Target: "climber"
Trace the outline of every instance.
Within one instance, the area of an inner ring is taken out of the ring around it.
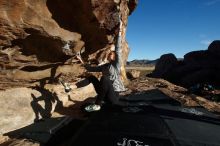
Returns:
[[[70,88],[78,88],[90,84],[88,83],[92,83],[94,87],[97,94],[96,102],[85,107],[85,111],[90,112],[100,110],[101,107],[104,101],[104,103],[116,104],[118,101],[119,92],[126,90],[120,77],[121,59],[121,37],[122,23],[120,18],[120,25],[119,30],[116,47],[115,46],[115,51],[111,51],[108,55],[107,57],[108,63],[97,66],[96,67],[85,64],[84,63],[80,55],[77,55],[78,60],[82,63],[87,71],[92,72],[102,72],[102,76],[100,80],[99,80],[94,76],[90,76],[84,80],[77,83],[72,87]],[[66,86],[69,92],[70,87]],[[113,48],[113,44],[111,48]]]

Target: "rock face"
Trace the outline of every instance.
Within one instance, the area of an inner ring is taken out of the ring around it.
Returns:
[[[155,71],[150,75],[153,77],[157,77],[166,79],[174,83],[187,87],[189,87],[199,83],[206,83],[219,86],[220,80],[220,65],[219,67],[220,61],[219,55],[220,45],[220,41],[215,40],[217,41],[214,41],[209,45],[208,50],[205,50],[190,52],[185,55],[184,56],[184,60],[179,61],[172,55],[174,57],[169,57],[167,58],[161,57],[158,63],[157,63]]]
[[[17,71],[26,71],[27,74],[46,69],[52,69],[64,63],[74,62],[74,57],[77,52],[82,51],[82,56],[85,61],[99,63],[103,61],[106,53],[108,53],[109,47],[110,45],[115,43],[116,41],[119,25],[119,15],[122,15],[123,27],[122,33],[123,59],[125,63],[129,52],[129,48],[125,38],[128,15],[133,11],[137,4],[137,0],[122,0],[118,1],[114,0],[103,0],[105,1],[91,0],[84,1],[78,0],[46,0],[42,1],[34,0],[0,0],[0,56],[1,80],[17,80],[16,75]],[[124,79],[126,79],[125,70],[123,65],[122,70],[122,75]],[[81,74],[83,73],[76,70],[75,73]]]
[[[124,64],[127,60],[129,49],[128,44],[125,38],[128,17],[135,8],[137,4],[137,0],[87,0],[85,1],[79,0],[6,0],[1,0],[0,3],[0,90],[2,90],[0,93],[1,110],[0,117],[6,117],[0,124],[0,133],[4,133],[29,124],[36,118],[33,111],[35,101],[44,94],[33,88],[37,85],[44,85],[48,86],[49,83],[56,83],[60,78],[70,82],[76,82],[85,76],[85,70],[76,59],[76,53],[80,52],[82,57],[86,63],[94,63],[99,64],[106,60],[106,55],[110,50],[111,46],[116,43],[119,27],[120,17],[123,23],[122,26],[122,51]],[[94,90],[91,86],[87,88],[74,92],[74,97],[84,99],[90,96],[94,96]],[[49,93],[56,93],[65,107],[66,102],[70,97],[63,93],[63,88],[58,90],[56,86],[54,89],[50,89]],[[49,115],[53,112],[57,102],[49,103],[50,110],[46,113]],[[126,80],[126,72],[123,64],[121,69],[123,79]]]
[[[51,14],[46,5],[46,1],[33,1],[35,0],[26,1],[22,0],[22,1],[19,0],[11,1],[4,0],[0,2],[0,13],[1,11],[0,18],[0,24],[1,34],[0,45],[3,51],[10,47],[19,46],[21,50],[19,51],[27,56],[31,55],[35,55],[39,61],[58,61],[62,59],[65,55],[62,51],[62,47],[65,41],[72,41],[75,43],[74,48],[80,43],[81,37],[80,33],[71,32],[60,27],[56,21],[51,18]]]
[[[40,96],[40,93],[35,91],[34,93],[31,89],[21,88],[20,89],[16,89],[8,90],[5,92],[0,92],[1,101],[0,99],[1,109],[0,114],[3,119],[1,120],[0,127],[1,127],[0,134],[14,130],[30,124],[33,123],[35,116],[30,104],[32,99],[30,98],[31,96],[30,95],[32,94],[36,96]]]
[[[89,97],[93,97],[96,95],[94,91],[93,87],[90,83],[90,85],[73,91],[68,94],[65,93],[62,85],[46,85],[44,89],[42,88],[31,89],[29,88],[17,88],[9,89],[5,91],[0,91],[0,114],[2,119],[0,122],[0,135],[29,125],[43,118],[50,118],[54,112],[60,113],[60,115],[64,115],[58,111],[64,109],[75,104],[71,100],[79,101],[83,101]],[[59,109],[57,108],[59,104]]]

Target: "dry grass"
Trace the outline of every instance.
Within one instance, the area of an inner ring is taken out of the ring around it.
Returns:
[[[155,68],[155,66],[128,66],[127,65],[126,70],[140,70],[138,71],[145,70],[154,70]]]

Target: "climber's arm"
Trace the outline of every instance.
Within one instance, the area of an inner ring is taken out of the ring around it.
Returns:
[[[87,64],[83,66],[85,67],[85,69],[90,72],[102,72],[103,68],[105,65],[106,64],[98,66],[92,66]]]
[[[81,57],[80,53],[79,51],[76,55],[76,58],[83,64],[85,64]]]
[[[92,72],[101,72],[103,67],[103,65],[97,66],[90,66],[92,65],[85,64],[81,57],[80,53],[78,53],[77,52],[76,57],[84,66],[87,71]]]
[[[122,48],[121,44],[121,40],[122,30],[122,22],[120,18],[120,23],[118,36],[115,49],[116,57],[116,61],[115,59],[116,65],[116,66],[119,72],[120,72],[120,70],[122,62],[122,51],[121,46]]]

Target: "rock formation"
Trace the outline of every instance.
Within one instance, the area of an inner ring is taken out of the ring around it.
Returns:
[[[220,61],[219,57],[220,55],[219,53],[220,49],[220,41],[217,40],[212,42],[209,46],[207,50],[196,51],[190,52],[184,55],[184,59],[178,61],[176,57],[173,55],[169,55],[169,57],[164,58],[164,54],[163,57],[162,55],[159,61],[156,65],[155,70],[151,75],[153,77],[163,78],[168,80],[172,82],[186,87],[190,87],[195,85],[199,83],[206,83],[219,86],[220,80],[220,65],[219,67]]]
[[[174,68],[175,68],[175,67],[177,64],[177,59],[174,54],[164,54],[166,55],[162,55],[156,65],[155,68],[154,73],[153,71],[154,76],[158,76],[162,77],[166,76],[167,72],[168,72]]]
[[[17,130],[28,125],[41,118],[59,117],[65,115],[77,117],[83,116],[81,108],[83,103],[95,96],[94,88],[91,85],[84,88],[73,90],[66,94],[62,85],[57,82],[60,78],[73,84],[87,75],[84,69],[75,58],[76,53],[81,52],[82,58],[88,63],[93,63],[97,64],[105,62],[105,58],[111,47],[116,41],[119,25],[119,14],[123,22],[122,39],[123,62],[126,62],[129,51],[128,44],[125,39],[127,19],[137,5],[138,0],[43,0],[1,0],[0,3],[0,103],[0,115],[2,119],[0,122],[0,144],[6,141],[3,145],[42,145],[37,142],[29,141],[25,139],[17,139],[13,137],[8,138],[6,133],[12,131]],[[157,96],[161,91],[164,95],[175,99],[186,106],[196,106],[201,105],[213,111],[220,112],[220,106],[216,103],[210,102],[199,97],[184,96],[188,93],[186,89],[172,84],[166,81],[160,79],[144,78],[133,79],[127,91],[122,93],[124,96],[136,93],[142,93],[144,98],[149,90],[161,90],[147,95],[149,96]],[[188,54],[184,63],[178,61],[173,55],[163,56],[157,68],[157,78],[162,73],[164,78],[175,81],[184,75],[189,75],[193,71],[200,71],[205,68],[195,68],[203,61],[194,57],[195,55]],[[219,52],[219,42],[217,41],[211,44],[208,50],[199,54],[205,54],[205,58],[211,54],[213,55],[207,58],[218,60]],[[209,67],[210,63],[203,62],[205,67],[218,71],[220,68]],[[126,75],[124,66],[122,66],[122,76],[126,81]],[[139,77],[139,72],[135,72],[134,78]],[[172,63],[164,68],[164,62]],[[190,66],[192,61],[195,62],[194,66]],[[211,77],[218,77],[216,73]],[[5,137],[1,137],[3,133]],[[181,78],[181,81],[186,81]],[[197,76],[195,72],[194,76]]]
[[[91,84],[89,86],[78,89],[73,91],[68,94],[65,93],[62,85],[52,85],[48,84],[43,89],[38,87],[33,89],[27,88],[18,88],[8,89],[4,91],[0,91],[0,99],[1,97],[0,103],[1,107],[0,108],[0,115],[5,119],[0,121],[0,135],[23,127],[33,123],[35,121],[39,120],[43,118],[50,118],[55,111],[59,114],[62,115],[60,111],[63,108],[71,106],[74,104],[71,100],[74,100],[79,102],[84,100],[89,97],[93,97],[96,95],[93,88]],[[57,106],[63,106],[58,110]]]
[[[130,79],[136,79],[140,77],[140,74],[141,72],[137,70],[130,70],[132,71],[127,71],[127,77]]]
[[[75,57],[76,53],[80,52],[82,57],[86,63],[96,64],[103,63],[106,59],[106,55],[110,50],[111,45],[116,43],[119,27],[120,17],[123,23],[122,26],[122,45],[123,63],[127,61],[129,50],[128,44],[125,38],[128,18],[137,5],[137,0],[88,0],[84,1],[80,0],[0,0],[0,89],[0,99],[1,103],[0,114],[2,118],[7,117],[0,125],[0,133],[8,132],[29,124],[36,118],[33,111],[35,106],[32,104],[38,97],[53,98],[55,95],[48,95],[39,91],[34,87],[44,87],[48,92],[60,97],[59,101],[62,101],[63,106],[69,106],[68,100],[74,97],[82,100],[95,95],[93,87],[88,87],[79,91],[75,91],[68,96],[63,92],[63,88],[60,84],[53,87],[47,83],[55,83],[60,79],[71,82],[75,82],[84,77],[85,70]],[[50,106],[48,115],[53,112],[57,103],[54,99]],[[123,78],[126,82],[126,73],[123,65],[121,69]],[[40,101],[38,106],[46,107],[46,101],[41,104]],[[17,108],[17,115],[15,112]],[[17,123],[12,120],[18,121]]]
[[[100,63],[104,61],[110,45],[115,43],[119,25],[119,15],[122,15],[123,27],[122,33],[123,59],[125,63],[129,52],[129,48],[125,38],[128,15],[133,11],[137,4],[137,0],[103,0],[105,1],[91,0],[84,1],[78,0],[65,0],[61,1],[57,0],[47,0],[43,1],[31,0],[1,0],[0,5],[0,80],[4,81],[0,88],[5,89],[6,88],[5,84],[11,84],[20,86],[19,82],[26,86],[27,81],[40,79],[59,75],[56,72],[56,68],[64,64],[69,64],[70,62],[75,65],[77,64],[74,59],[75,53],[81,51],[83,59],[87,62],[94,63]],[[82,74],[84,70],[72,70],[72,74],[76,80],[76,74]],[[126,80],[125,70],[122,66],[122,77]]]

